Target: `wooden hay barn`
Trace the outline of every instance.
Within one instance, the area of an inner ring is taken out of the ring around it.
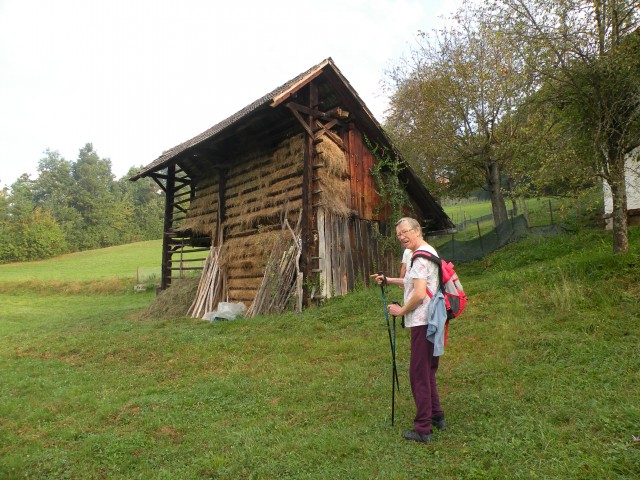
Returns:
[[[198,296],[189,312],[194,318],[214,309],[219,301],[242,302],[249,307],[248,315],[303,307],[316,300],[347,293],[358,284],[369,284],[369,274],[379,270],[390,272],[399,270],[399,245],[392,251],[382,249],[380,237],[394,234],[389,208],[377,192],[371,169],[377,159],[365,142],[397,155],[384,131],[330,57],[296,77],[203,133],[165,152],[131,178],[151,177],[166,193],[161,289],[169,287],[173,279],[188,269],[203,269]],[[398,176],[408,196],[407,213],[417,216],[426,233],[452,230],[454,225],[410,168],[406,164]]]

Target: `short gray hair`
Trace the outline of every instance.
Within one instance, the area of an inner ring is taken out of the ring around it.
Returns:
[[[395,227],[399,227],[397,226],[404,222],[407,222],[411,230],[416,229],[419,231],[419,234],[422,238],[422,230],[420,225],[418,221],[415,219],[411,217],[403,217],[396,222]]]

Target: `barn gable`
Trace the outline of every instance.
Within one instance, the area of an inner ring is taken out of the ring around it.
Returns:
[[[202,269],[202,260],[206,258],[200,290],[208,298],[193,306],[194,316],[211,309],[221,300],[246,303],[254,314],[308,304],[314,299],[347,293],[359,283],[368,283],[368,275],[376,270],[394,271],[398,265],[395,255],[381,246],[380,233],[388,234],[393,231],[389,209],[377,193],[371,170],[376,161],[365,140],[397,155],[384,131],[330,58],[320,63],[201,134],[165,152],[131,178],[151,177],[166,193],[162,267],[162,288],[168,287],[173,277],[187,269]],[[407,165],[399,175],[415,214],[428,232],[452,229],[454,225]]]

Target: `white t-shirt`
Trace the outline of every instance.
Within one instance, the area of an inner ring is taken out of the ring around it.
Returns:
[[[403,253],[401,263],[404,263],[407,267],[408,268],[410,260],[411,260],[412,250],[411,250],[408,248],[406,248]]]
[[[435,292],[438,287],[439,280],[438,275],[438,268],[436,263],[424,258],[416,258],[412,265],[410,257],[407,264],[407,271],[403,280],[404,290],[404,302],[405,304],[412,295],[414,290],[413,283],[413,279],[422,279],[427,281],[427,287],[431,293]],[[405,314],[405,326],[409,328],[427,324],[427,311],[430,298],[427,294],[421,305],[414,310]],[[416,250],[423,250],[437,256],[436,250],[430,245],[426,244]]]

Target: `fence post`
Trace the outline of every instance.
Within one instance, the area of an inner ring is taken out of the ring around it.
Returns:
[[[455,235],[456,234],[452,233],[451,244],[451,261],[454,261],[455,259]]]
[[[479,238],[480,245],[481,247],[481,251],[483,256],[485,255],[483,246],[481,233],[479,223],[479,221],[476,221]]]
[[[553,225],[554,223],[553,218],[553,214],[551,201],[549,198],[549,205],[550,219],[551,223],[549,224]]]

